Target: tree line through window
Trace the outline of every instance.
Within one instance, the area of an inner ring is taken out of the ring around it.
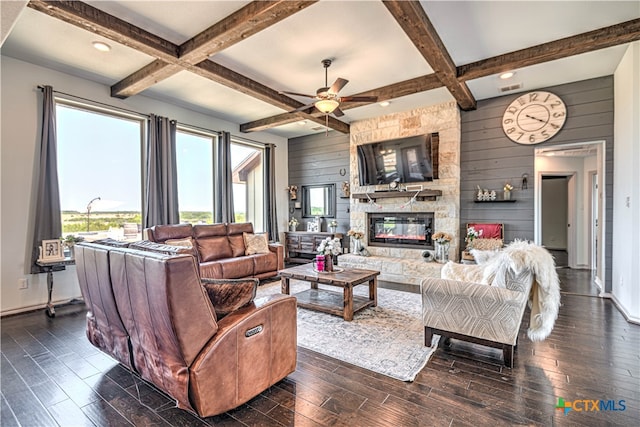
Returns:
[[[81,236],[88,240],[110,237],[119,240],[141,240],[144,175],[143,155],[145,145],[146,117],[101,110],[58,101],[57,106],[58,167],[63,237],[70,235]],[[214,217],[215,156],[218,137],[216,132],[204,132],[180,125],[176,135],[176,157],[180,222],[211,224]],[[252,222],[256,231],[264,230],[264,183],[263,150],[261,146],[232,140],[233,196],[236,222]]]

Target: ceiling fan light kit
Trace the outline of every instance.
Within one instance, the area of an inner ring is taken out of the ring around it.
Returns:
[[[324,99],[320,100],[315,103],[315,107],[324,114],[329,114],[333,112],[339,105],[339,102],[334,99]]]
[[[342,78],[337,78],[331,86],[328,85],[328,68],[332,63],[332,59],[325,59],[321,61],[325,70],[325,85],[317,90],[315,96],[294,92],[284,91],[280,93],[298,96],[301,96],[316,99],[313,102],[302,106],[290,112],[307,111],[310,107],[314,107],[321,113],[326,116],[333,113],[337,118],[344,115],[340,108],[341,102],[362,102],[366,103],[373,102],[377,102],[378,97],[374,96],[348,97],[340,97],[338,93],[349,81]]]

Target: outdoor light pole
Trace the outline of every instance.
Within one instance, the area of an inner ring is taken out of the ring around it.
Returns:
[[[90,229],[90,214],[92,206],[93,203],[98,200],[102,200],[101,199],[100,197],[96,197],[89,202],[86,209],[87,209],[87,233],[89,233]]]

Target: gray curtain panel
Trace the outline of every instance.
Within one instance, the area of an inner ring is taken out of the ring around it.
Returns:
[[[46,86],[42,89],[43,97],[43,115],[41,139],[39,169],[36,173],[38,175],[37,182],[37,190],[35,204],[36,208],[32,252],[31,273],[40,273],[44,271],[35,264],[39,256],[39,250],[42,240],[57,239],[62,236],[61,215],[61,209],[57,168],[56,111],[53,90],[51,86]]]
[[[233,198],[233,182],[231,158],[231,136],[229,132],[223,132],[219,140],[217,146],[217,152],[215,176],[216,185],[215,186],[214,209],[215,223],[231,223],[235,221]]]
[[[148,130],[147,153],[145,196],[143,227],[147,228],[156,225],[179,224],[179,213],[177,183],[176,144],[176,122],[169,119],[151,114],[147,122]]]
[[[272,242],[279,242],[279,233],[277,219],[275,181],[275,145],[269,143],[265,148],[265,171],[266,179],[265,198],[267,217],[266,225],[267,227],[266,231]]]

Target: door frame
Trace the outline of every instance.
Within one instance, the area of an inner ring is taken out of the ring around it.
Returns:
[[[597,233],[600,244],[597,249],[597,267],[594,280],[601,291],[604,291],[605,275],[606,270],[605,257],[606,252],[605,248],[606,224],[606,171],[605,140],[595,140],[568,144],[548,145],[534,149],[534,171],[536,178],[536,184],[534,188],[534,240],[537,244],[541,244],[541,177],[539,167],[537,159],[542,151],[554,150],[571,149],[581,146],[590,145],[596,145],[597,149],[596,159],[598,182],[598,228]],[[592,245],[594,240],[590,239],[589,244]],[[585,176],[590,171],[585,171]]]

